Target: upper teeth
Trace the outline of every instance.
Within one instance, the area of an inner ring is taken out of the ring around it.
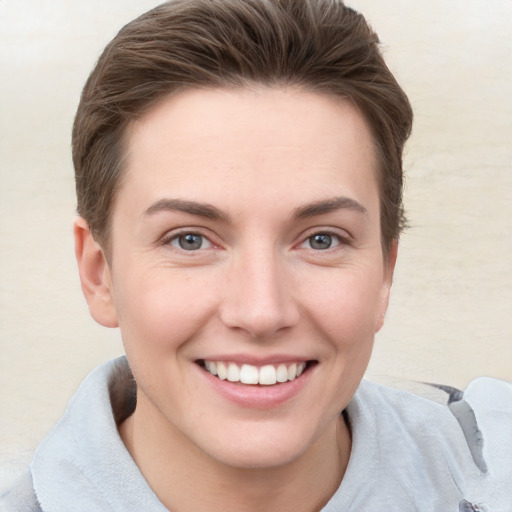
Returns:
[[[259,367],[248,364],[243,364],[240,366],[232,362],[217,362],[205,360],[204,365],[207,371],[223,380],[227,380],[233,382],[240,382],[244,384],[249,384],[272,385],[278,382],[282,383],[288,381],[294,380],[301,375],[305,368],[306,362],[286,364],[279,364],[277,367],[273,365],[267,365]]]

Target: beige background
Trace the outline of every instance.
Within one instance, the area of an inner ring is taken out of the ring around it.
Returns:
[[[489,375],[512,380],[512,38],[512,0],[352,0],[349,4],[363,11],[379,32],[390,65],[411,98],[417,119],[406,157],[407,180],[406,203],[412,227],[402,238],[401,250],[387,325],[379,336],[368,374],[371,378],[402,386],[404,378],[465,386],[474,376]],[[147,0],[74,1],[66,0],[0,0],[0,246],[0,468],[0,489],[28,463],[32,449],[61,414],[69,398],[82,378],[98,363],[123,352],[118,333],[96,326],[89,316],[80,289],[74,261],[71,232],[75,203],[69,144],[71,124],[82,86],[102,47],[123,24],[158,2]]]

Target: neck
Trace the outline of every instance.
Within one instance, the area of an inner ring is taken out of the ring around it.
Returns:
[[[268,512],[313,512],[321,510],[338,488],[346,469],[349,460],[351,443],[350,433],[342,415],[335,419],[312,445],[297,458],[277,467],[259,468],[246,468],[232,467],[212,458],[200,449],[178,431],[167,429],[164,436],[155,422],[147,422],[148,414],[142,414],[139,403],[134,414],[120,426],[120,435],[149,485],[164,505],[172,512],[252,512],[264,510]]]

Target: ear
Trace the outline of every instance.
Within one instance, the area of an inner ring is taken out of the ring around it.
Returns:
[[[391,288],[398,251],[398,240],[396,239],[391,242],[387,256],[384,261],[384,270],[380,304],[375,326],[375,332],[377,332],[383,327],[385,315],[388,307]]]
[[[87,222],[83,218],[79,217],[74,221],[74,230],[75,252],[79,270],[82,290],[88,304],[91,315],[98,323],[107,327],[118,327],[117,315],[113,299],[110,269],[103,250],[100,246],[94,239],[91,233]]]

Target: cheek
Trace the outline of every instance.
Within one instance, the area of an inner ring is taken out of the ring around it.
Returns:
[[[163,352],[176,349],[194,335],[206,321],[214,307],[214,299],[211,295],[211,287],[205,285],[205,280],[190,279],[186,274],[166,269],[160,272],[146,272],[138,278],[133,276],[125,282],[124,286],[118,287],[119,292],[115,296],[120,328],[127,351],[152,351]]]
[[[375,332],[376,319],[379,315],[382,293],[382,276],[370,269],[359,269],[355,271],[339,270],[322,280],[316,280],[310,287],[311,292],[308,299],[310,311],[314,314],[316,321],[322,330],[328,331],[331,338],[339,340],[340,345],[358,345],[368,337],[372,339]]]
[[[325,384],[326,395],[334,396],[335,412],[345,407],[361,381],[371,356],[375,334],[376,317],[378,316],[381,292],[378,276],[372,275],[371,268],[367,273],[361,272],[348,273],[344,272],[336,278],[332,278],[315,294],[319,297],[314,308],[314,328],[323,334],[323,339],[327,340],[325,356],[326,366],[331,373],[332,379]]]

